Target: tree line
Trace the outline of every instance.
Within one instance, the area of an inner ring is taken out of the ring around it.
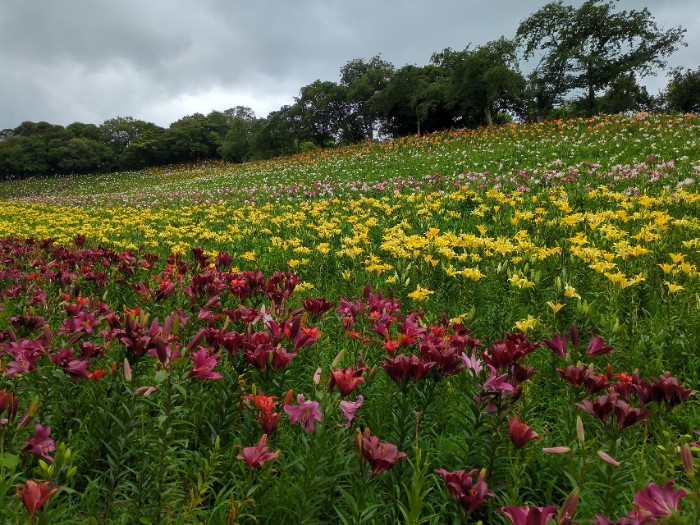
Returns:
[[[398,69],[380,56],[351,60],[340,68],[340,82],[318,80],[301,88],[293,103],[259,119],[250,108],[239,106],[227,110],[186,116],[166,128],[127,116],[110,119],[98,126],[76,122],[65,127],[44,122],[24,122],[16,128],[0,131],[0,175],[7,177],[135,170],[148,166],[216,158],[240,162],[353,143],[380,137],[397,137],[455,128],[470,128],[507,122],[647,110],[700,111],[700,69],[673,69],[665,91],[652,97],[638,80],[665,67],[665,59],[684,44],[684,28],[660,29],[648,10],[615,11],[616,0],[587,0],[577,9],[558,0],[544,6],[518,25],[516,35],[459,51],[448,48],[434,54],[425,66],[406,65]],[[531,71],[526,75],[521,72],[521,63]]]

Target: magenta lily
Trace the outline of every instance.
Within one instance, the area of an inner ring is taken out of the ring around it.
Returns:
[[[54,459],[48,454],[55,450],[55,441],[49,437],[51,430],[50,426],[43,426],[40,424],[35,424],[35,435],[33,438],[25,440],[25,450],[42,458],[53,463]]]
[[[673,481],[668,481],[661,487],[652,482],[636,494],[634,500],[635,506],[639,513],[643,516],[649,515],[655,518],[670,517],[674,511],[678,510],[680,500],[688,495],[687,491],[680,489],[674,489],[675,485]]]
[[[557,506],[553,505],[542,507],[520,507],[510,506],[502,507],[498,512],[506,516],[510,521],[512,525],[545,525],[554,515],[557,511]]]
[[[246,462],[250,470],[254,470],[264,465],[267,462],[280,456],[276,453],[268,452],[269,448],[267,445],[267,434],[263,434],[263,435],[255,446],[242,448],[242,453],[237,456],[237,460],[242,460]]]
[[[297,395],[297,405],[285,405],[284,408],[285,412],[289,415],[290,422],[293,423],[299,422],[307,433],[313,432],[315,427],[314,420],[318,421],[322,421],[322,415],[318,408],[319,405],[317,401],[307,401],[302,393]]]
[[[219,355],[217,354],[209,356],[207,349],[200,347],[200,350],[192,354],[193,364],[191,371],[189,372],[189,376],[195,378],[213,380],[223,378],[222,374],[213,371],[217,364]]]

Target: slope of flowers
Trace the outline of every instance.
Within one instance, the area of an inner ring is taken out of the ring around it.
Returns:
[[[192,250],[191,263],[171,255],[162,266],[155,253],[83,248],[84,237],[68,248],[51,243],[5,238],[0,244],[4,329],[0,334],[4,389],[0,393],[3,482],[17,485],[22,503],[5,494],[4,517],[41,512],[46,520],[60,520],[73,513],[96,516],[139,516],[149,521],[186,522],[237,516],[278,522],[288,515],[330,522],[372,509],[375,522],[394,522],[407,511],[449,522],[461,515],[495,520],[494,509],[520,524],[516,516],[537,512],[569,522],[574,512],[608,523],[603,515],[620,514],[637,489],[630,520],[640,514],[650,520],[671,516],[689,493],[666,479],[670,476],[692,487],[695,458],[683,429],[700,421],[682,408],[694,392],[671,373],[644,373],[624,367],[615,349],[599,336],[581,337],[576,327],[538,343],[521,332],[507,333],[492,342],[481,341],[459,320],[431,322],[423,311],[403,311],[400,301],[367,285],[357,299],[341,297],[337,303],[297,294],[298,278],[292,274],[232,270],[230,254],[208,257],[201,248]],[[649,481],[636,470],[640,460],[655,474]],[[614,496],[593,482],[602,479],[618,488]],[[323,517],[324,499],[332,500],[336,515]],[[539,396],[556,392],[559,402],[542,404]],[[568,485],[571,490],[568,499],[551,491]],[[660,497],[673,499],[664,506],[654,502]],[[448,506],[447,493],[462,507]],[[639,443],[657,443],[646,451]]]
[[[698,518],[698,458],[700,349],[700,136],[697,116],[637,115],[446,133],[237,166],[217,164],[60,181],[26,181],[3,184],[0,209],[0,514],[6,521],[188,523],[548,523],[686,523]]]

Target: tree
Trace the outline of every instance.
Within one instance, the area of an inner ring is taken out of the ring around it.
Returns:
[[[342,141],[344,131],[348,123],[349,107],[346,101],[345,88],[339,86],[333,82],[316,80],[311,84],[301,88],[299,96],[295,98],[295,103],[291,109],[294,119],[296,132],[300,141],[310,141],[319,147],[325,147],[336,144]]]
[[[217,128],[217,123],[211,121],[199,112],[185,117],[171,124],[165,135],[164,140],[166,147],[166,154],[170,162],[194,161],[216,157],[221,141]]]
[[[613,82],[622,76],[630,74],[641,77],[656,73],[656,69],[666,67],[665,59],[684,43],[683,38],[685,30],[679,27],[664,31],[658,27],[648,9],[615,12],[615,5],[618,0],[587,0],[577,9],[571,6],[565,6],[560,0],[546,5],[520,24],[516,36],[527,60],[540,56],[531,81],[531,92],[538,105],[538,111],[549,109],[562,96],[576,89],[583,90],[587,114],[596,113],[596,94],[610,87]]]
[[[464,124],[469,127],[482,124],[493,125],[495,115],[500,111],[510,111],[520,115],[522,111],[522,104],[525,80],[518,69],[517,56],[517,43],[503,38],[490,42],[473,50],[466,50],[460,53],[449,53],[447,49],[440,55],[434,55],[433,59],[451,66],[452,72],[450,93],[453,105],[457,108],[462,117]]]
[[[347,137],[349,142],[355,142],[365,139],[373,138],[375,129],[381,117],[379,103],[382,91],[387,87],[395,71],[394,66],[389,62],[377,55],[368,61],[361,59],[355,59],[348,62],[340,69],[340,85],[346,88],[346,99],[349,105],[349,118],[353,124],[348,127]],[[356,135],[350,134],[356,131]]]
[[[383,120],[383,131],[394,136],[403,136],[415,133],[419,134],[449,128],[454,125],[453,112],[449,106],[449,95],[448,90],[449,80],[444,69],[437,65],[432,64],[422,67],[407,65],[395,72],[386,88],[381,93],[378,103]]]
[[[619,77],[613,81],[608,89],[603,96],[598,99],[597,104],[603,113],[610,114],[620,113],[628,111],[635,111],[646,110],[650,108],[652,104],[652,98],[649,94],[644,86],[640,86],[636,81],[634,75],[630,74],[626,74]]]
[[[37,123],[26,121],[12,131],[12,135],[4,143],[10,158],[5,164],[8,171],[13,170],[7,174],[13,176],[34,175],[47,175],[64,171],[58,166],[59,153],[74,136],[62,126],[43,122]]]
[[[285,105],[280,108],[280,110],[272,112],[255,127],[253,135],[251,138],[253,154],[253,158],[269,158],[281,155],[286,155],[298,152],[298,146],[299,142],[294,130],[294,113],[291,106]]]
[[[159,152],[163,150],[162,144],[155,144],[162,137],[165,130],[155,124],[130,117],[118,117],[105,121],[100,127],[103,140],[113,152],[113,160],[112,169],[134,169],[157,162],[163,157]]]
[[[110,160],[111,152],[107,146],[102,142],[83,137],[76,137],[71,139],[65,144],[51,150],[53,160],[62,173],[90,173],[100,171],[105,163]]]
[[[688,69],[684,71],[680,68],[672,71],[666,91],[666,98],[670,109],[677,111],[688,112],[700,112],[700,66],[694,71]]]
[[[254,113],[250,108],[238,106],[224,112],[229,121],[228,130],[218,151],[219,155],[227,161],[241,163],[246,161],[253,154],[253,137],[259,123],[255,117]]]

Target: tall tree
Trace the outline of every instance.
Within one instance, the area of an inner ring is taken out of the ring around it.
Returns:
[[[658,27],[648,9],[615,12],[615,5],[618,0],[586,0],[578,9],[566,5],[560,0],[546,5],[520,24],[516,36],[526,59],[539,58],[532,80],[535,94],[540,106],[544,108],[553,103],[560,97],[576,89],[583,90],[587,111],[591,115],[596,112],[596,94],[608,88],[621,76],[631,74],[641,77],[655,73],[657,69],[665,67],[665,59],[684,43],[683,36],[685,30],[679,27],[664,31]]]
[[[347,89],[346,99],[350,107],[350,118],[354,126],[348,126],[348,131],[357,130],[357,136],[348,137],[351,142],[372,138],[381,116],[379,106],[381,94],[389,83],[395,71],[394,65],[377,55],[367,61],[360,59],[351,60],[340,69],[340,85]]]
[[[212,121],[202,114],[195,113],[172,123],[167,131],[164,139],[167,146],[167,155],[171,162],[193,161],[216,157],[218,148],[221,144],[221,139],[219,133],[218,123]]]
[[[222,112],[227,116],[229,123],[227,132],[223,139],[221,146],[218,150],[219,155],[227,161],[240,163],[248,160],[253,153],[253,137],[259,122],[256,118],[252,109],[246,107],[238,106]]]
[[[691,112],[700,112],[700,66],[694,71],[689,69],[684,71],[681,69],[676,69],[671,73],[669,82],[666,89],[666,97],[669,108],[676,111]]]
[[[310,141],[319,147],[325,147],[339,143],[343,138],[343,132],[348,123],[349,109],[345,94],[346,89],[333,82],[316,80],[312,83],[301,88],[299,96],[295,98],[295,103],[292,107],[297,132],[301,141]]]
[[[521,114],[525,79],[518,70],[517,53],[517,43],[502,37],[477,48],[458,53],[450,53],[446,49],[442,54],[433,56],[433,61],[438,60],[451,67],[451,94],[452,102],[462,117],[464,125],[469,127],[482,124],[493,125],[495,115],[500,111],[510,111],[517,114]]]
[[[278,111],[273,111],[254,128],[254,132],[251,139],[253,154],[253,158],[268,158],[295,153],[299,152],[298,145],[298,138],[295,133],[294,128],[295,124],[294,119],[294,112],[291,106],[286,105],[281,107]]]
[[[393,136],[403,136],[415,133],[419,134],[449,128],[454,125],[453,114],[449,106],[448,78],[444,69],[434,63],[424,66],[406,65],[395,72],[386,88],[382,91],[378,101],[383,120],[383,131]]]

